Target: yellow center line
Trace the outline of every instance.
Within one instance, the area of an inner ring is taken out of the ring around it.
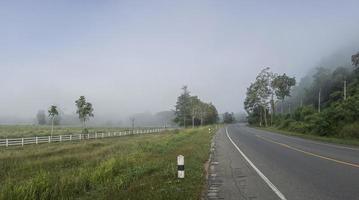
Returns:
[[[313,153],[309,152],[293,147],[286,144],[275,141],[271,139],[266,138],[261,136],[255,135],[258,137],[269,142],[277,144],[290,149],[306,154],[312,156],[327,160],[342,164],[350,166],[357,168],[359,168],[359,164],[350,163],[348,162],[342,161],[327,157]]]

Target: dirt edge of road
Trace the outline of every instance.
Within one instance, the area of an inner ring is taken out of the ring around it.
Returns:
[[[206,200],[207,198],[208,185],[209,171],[209,167],[213,157],[213,155],[215,148],[215,138],[217,134],[218,130],[219,132],[220,130],[219,128],[216,133],[213,136],[211,141],[211,145],[209,155],[209,159],[204,163],[205,175],[205,183],[202,190],[201,200]]]

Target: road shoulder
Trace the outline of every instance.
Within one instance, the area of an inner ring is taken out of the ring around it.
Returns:
[[[235,148],[226,136],[224,127],[215,134],[213,149],[209,165],[208,184],[206,195],[206,199],[264,199],[269,200],[278,198],[244,159]]]

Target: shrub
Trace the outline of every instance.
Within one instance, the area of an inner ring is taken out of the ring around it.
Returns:
[[[355,122],[355,123],[348,124],[344,126],[341,130],[339,134],[341,137],[348,138],[355,138],[359,139],[359,122]]]
[[[278,128],[283,129],[287,129],[290,125],[290,123],[295,122],[294,120],[290,119],[284,119],[286,120],[281,120],[280,124],[279,124]]]
[[[290,123],[288,129],[291,131],[301,133],[308,133],[310,129],[310,126],[307,124],[303,122],[302,122],[295,121]]]
[[[296,121],[304,121],[306,117],[315,113],[315,108],[314,110],[313,106],[302,106],[304,107],[300,107],[296,109],[293,116]]]

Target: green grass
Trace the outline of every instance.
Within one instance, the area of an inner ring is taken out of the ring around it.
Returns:
[[[46,136],[51,134],[51,126],[28,125],[27,125],[0,125],[0,138],[12,138],[21,137],[42,136]],[[83,128],[79,127],[54,126],[54,135],[79,134],[82,133],[82,129]],[[117,132],[125,130],[129,130],[128,129],[112,127],[113,128],[105,127],[89,127],[88,129],[90,133],[95,132]]]
[[[208,133],[208,128],[190,129],[164,133],[86,141],[82,142],[47,144],[0,149],[0,199],[132,199],[199,199],[203,189],[204,179],[204,164],[208,158],[212,134]],[[186,178],[181,180],[177,179],[177,170],[176,157],[181,154],[185,156]]]
[[[273,127],[269,127],[265,128],[261,127],[253,127],[255,128],[263,130],[269,131],[286,135],[300,137],[302,138],[314,140],[324,142],[336,144],[342,144],[346,145],[359,146],[359,140],[355,139],[341,138],[332,137],[322,136],[315,136],[317,135],[299,133],[285,130],[283,130]]]

